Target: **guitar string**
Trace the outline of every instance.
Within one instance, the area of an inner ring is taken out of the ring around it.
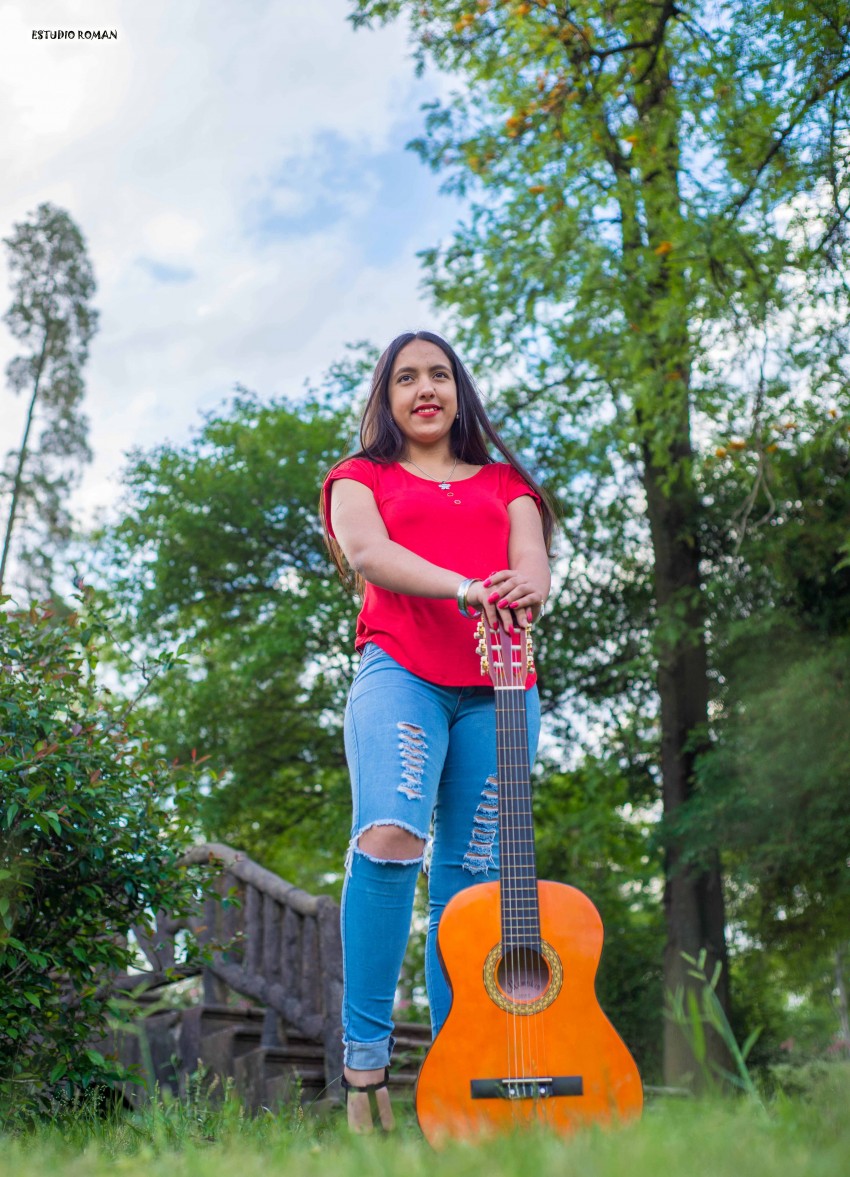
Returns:
[[[512,673],[517,687],[510,692],[508,699],[512,722],[507,726],[514,742],[508,750],[511,761],[513,845],[517,860],[514,864],[515,934],[518,948],[520,990],[525,1000],[534,999],[530,996],[534,991],[534,907],[530,888],[534,881],[529,876],[527,813],[528,798],[526,792],[528,783],[527,762],[527,724],[525,720],[523,645],[522,639],[519,646],[512,646]],[[537,1069],[535,1063],[539,1053],[537,1036],[539,1022],[535,1015],[519,1015],[522,1039],[522,1077],[529,1077]],[[521,747],[520,741],[524,738],[525,746]]]
[[[525,705],[526,642],[522,636],[517,646],[504,635],[505,641],[500,643],[502,677],[507,678],[506,665],[510,670],[511,682],[501,708],[509,721],[497,724],[497,736],[505,780],[504,797],[506,824],[512,831],[504,846],[506,881],[503,885],[505,924],[502,938],[513,946],[508,950],[503,942],[504,970],[512,982],[512,991],[528,988],[533,995],[536,977],[541,976],[539,917],[536,873],[528,868],[533,865],[533,829],[530,810],[530,782]],[[537,1015],[524,1015],[511,1011],[512,1028],[508,1043],[513,1045],[512,1074],[520,1078],[542,1073],[541,1027],[545,1036],[545,1021]],[[521,1000],[534,1000],[533,996],[523,995]],[[510,951],[510,964],[505,958]]]
[[[500,852],[505,856],[500,887],[502,936],[502,966],[509,995],[513,994],[512,959],[509,955],[510,931],[510,912],[512,908],[512,898],[511,890],[514,878],[510,837],[506,837]],[[503,713],[497,717],[497,731],[500,785],[500,811],[505,813],[505,829],[507,832],[510,818],[510,766],[508,752],[508,735],[504,718],[505,695],[503,690],[496,695],[497,710]],[[506,1029],[506,1049],[509,1077],[517,1074],[520,1063],[520,1048],[518,1018],[508,1002],[505,1009]],[[500,629],[496,638],[499,648],[498,664],[500,668],[503,688],[507,686],[507,674],[503,633]],[[517,1108],[511,1103],[512,1118],[517,1119]]]
[[[523,901],[523,945],[521,957],[532,1000],[544,992],[537,993],[537,982],[544,977],[547,967],[542,960],[538,887],[535,865],[533,823],[531,808],[530,764],[528,749],[525,682],[527,665],[527,633],[521,636],[516,652],[519,662],[516,668],[516,681],[519,688],[511,697],[514,713],[513,723],[515,768],[518,785],[516,795],[518,837],[514,840],[523,857],[523,878],[521,886],[521,897]],[[540,1075],[545,1072],[545,1019],[538,1013],[523,1018],[529,1054],[528,1065],[530,1073]],[[538,1114],[542,1106],[538,1099],[536,1107]]]
[[[520,932],[520,896],[521,876],[519,868],[520,848],[517,843],[518,828],[516,806],[516,727],[511,721],[516,719],[515,701],[517,694],[513,679],[514,671],[514,644],[507,639],[503,645],[503,660],[506,653],[511,682],[507,694],[502,694],[502,709],[506,721],[503,725],[506,786],[506,817],[510,834],[508,839],[509,879],[507,894],[506,926],[503,935],[509,947],[509,971],[511,982],[511,996],[514,1002],[522,999],[524,976],[524,954]],[[527,1049],[527,1029],[524,1018],[514,1005],[511,1014],[513,1025],[514,1055],[512,1075],[522,1079],[528,1074]],[[520,1104],[515,1107],[515,1118],[521,1117]]]
[[[516,729],[510,721],[506,726],[508,741],[507,752],[510,805],[512,870],[513,885],[511,895],[510,929],[512,967],[514,975],[514,997],[521,1001],[525,995],[525,986],[527,982],[522,930],[522,896],[521,847],[516,839],[520,833],[518,822],[516,763]],[[520,1050],[518,1077],[526,1078],[530,1064],[526,1058],[528,1033],[525,1018],[517,1011],[514,1016],[518,1027]],[[512,686],[506,698],[507,710],[511,721],[516,719],[516,711],[514,704],[518,691]],[[511,677],[514,673],[513,654],[514,648],[511,643]]]
[[[519,822],[517,727],[515,722],[517,717],[516,701],[519,697],[519,687],[514,682],[516,668],[514,660],[515,647],[511,641],[510,652],[511,688],[506,698],[507,708],[511,721],[506,726],[508,737],[507,755],[509,763],[509,779],[512,833],[511,842],[513,862],[512,867],[513,887],[512,891],[511,938],[514,943],[512,950],[512,965],[514,972],[516,997],[523,1001],[528,980],[525,941],[525,919],[523,885],[521,833]],[[531,1068],[531,1061],[528,1057],[530,1044],[528,1018],[517,1011],[514,1016],[517,1023],[520,1043],[519,1078],[527,1077]]]
[[[510,834],[511,798],[509,736],[505,719],[505,688],[508,684],[508,670],[511,666],[511,660],[505,657],[505,633],[498,629],[494,645],[498,643],[498,656],[493,658],[501,672],[502,690],[496,694],[497,716],[497,731],[500,787],[500,812],[504,814],[504,830]],[[502,840],[503,866],[500,883],[502,939],[502,967],[509,996],[513,1000],[514,958],[510,953],[511,933],[511,912],[514,906],[512,889],[515,885],[512,842],[509,836]],[[506,1050],[509,1076],[514,1077],[522,1072],[521,1045],[521,1030],[518,1017],[509,1000],[505,1007],[506,1029]],[[511,1102],[512,1119],[517,1120],[519,1109]]]
[[[527,846],[526,877],[532,898],[530,902],[534,934],[528,964],[531,976],[545,978],[546,966],[541,960],[542,951],[538,885],[535,859],[530,770],[530,760],[528,745],[525,681],[527,665],[527,631],[520,645],[519,681],[523,689],[514,697],[518,721],[514,728],[517,732],[517,752],[523,795],[524,842]],[[532,1071],[538,1075],[546,1073],[546,1044],[545,1040],[546,1020],[541,1012],[528,1018],[531,1023],[529,1037],[533,1039],[534,1057],[531,1061]],[[546,1111],[546,1104],[537,1099],[535,1109],[538,1115]],[[532,984],[533,993],[537,986]],[[544,988],[538,996],[543,996]]]

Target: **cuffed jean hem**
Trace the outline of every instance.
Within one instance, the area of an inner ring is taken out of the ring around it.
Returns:
[[[374,1043],[357,1043],[348,1041],[344,1041],[344,1065],[351,1069],[358,1070],[369,1070],[382,1069],[389,1065],[395,1043],[395,1038],[391,1035]]]

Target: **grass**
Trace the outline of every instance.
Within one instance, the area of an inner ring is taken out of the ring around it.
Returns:
[[[375,1177],[478,1177],[483,1170],[491,1177],[668,1177],[846,1177],[850,1170],[850,1065],[835,1064],[827,1076],[806,1098],[777,1097],[763,1110],[749,1100],[661,1101],[651,1104],[640,1122],[612,1131],[591,1130],[566,1139],[535,1133],[472,1146],[457,1144],[435,1154],[419,1135],[412,1115],[402,1112],[400,1131],[391,1137],[350,1138],[339,1114],[324,1120],[292,1112],[250,1120],[233,1099],[215,1111],[198,1103],[156,1105],[141,1113],[101,1120],[85,1109],[69,1118],[63,1127],[50,1123],[33,1131],[0,1137],[0,1177],[202,1177],[360,1177],[365,1170]]]

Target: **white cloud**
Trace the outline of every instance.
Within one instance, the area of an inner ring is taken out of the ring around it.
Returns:
[[[96,459],[79,499],[87,511],[114,495],[114,475],[128,446],[184,437],[203,409],[219,404],[238,381],[263,393],[296,392],[340,356],[347,341],[366,338],[382,343],[400,329],[432,320],[422,301],[416,251],[447,231],[455,206],[436,195],[436,180],[421,166],[409,225],[403,221],[407,191],[388,189],[381,168],[422,122],[417,109],[439,83],[415,78],[402,26],[353,33],[347,0],[315,0],[310,4],[221,0],[43,0],[37,5],[21,0],[0,9],[0,114],[3,124],[0,232],[4,236],[44,199],[66,207],[85,233],[99,284],[100,331],[93,343],[86,398]],[[118,41],[33,41],[33,29],[117,28]],[[23,409],[1,390],[4,444],[13,444]],[[388,210],[381,199],[403,207],[389,238],[383,230]],[[12,341],[0,330],[0,362],[12,355]]]

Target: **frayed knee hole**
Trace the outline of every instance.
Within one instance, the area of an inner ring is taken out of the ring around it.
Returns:
[[[421,860],[424,851],[425,840],[399,826],[391,825],[372,826],[358,837],[356,845],[363,852],[371,857],[385,861],[393,861],[404,862]]]

